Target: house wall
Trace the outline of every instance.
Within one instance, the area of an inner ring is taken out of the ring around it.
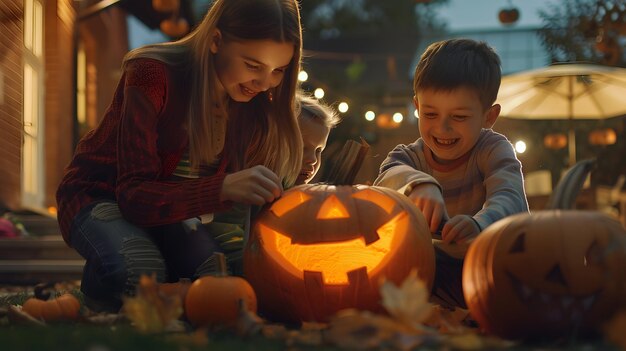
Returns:
[[[47,0],[45,12],[45,67],[46,73],[45,88],[46,92],[45,99],[45,145],[46,169],[45,186],[46,190],[44,207],[56,206],[55,193],[63,174],[64,169],[70,161],[73,150],[73,81],[74,77],[73,66],[73,28],[76,17],[76,12],[72,5],[72,0]]]
[[[22,30],[23,26],[23,6],[21,0],[1,0],[0,5],[0,52],[0,206],[14,208],[20,206],[22,129],[23,117],[23,70],[22,66],[23,44]]]
[[[114,92],[121,76],[121,67],[123,58],[129,50],[126,19],[126,12],[116,7],[111,7],[94,16],[83,20],[79,27],[81,40],[85,48],[87,65],[87,85],[86,89],[87,99],[86,113],[87,125],[81,127],[81,134],[95,128],[102,118],[111,102]]]

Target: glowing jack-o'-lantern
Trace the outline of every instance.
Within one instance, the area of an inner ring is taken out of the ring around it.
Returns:
[[[271,319],[290,322],[309,321],[325,321],[338,310],[345,308],[355,308],[381,311],[379,285],[383,278],[400,284],[412,269],[416,268],[420,277],[431,288],[434,277],[434,252],[428,226],[422,214],[406,197],[391,189],[368,186],[302,185],[288,191],[259,216],[252,229],[244,257],[244,269],[246,278],[253,287],[257,295],[260,313]]]
[[[624,304],[626,276],[626,232],[620,223],[599,212],[550,210],[512,216],[499,221],[484,230],[470,246],[463,268],[463,291],[471,314],[485,330],[502,337],[514,339],[539,338],[564,335],[575,332],[586,334],[595,332],[594,327],[611,316],[612,312]]]

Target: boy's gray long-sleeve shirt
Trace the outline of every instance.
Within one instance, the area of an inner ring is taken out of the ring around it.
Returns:
[[[439,187],[442,191],[448,215],[452,217],[459,214],[471,215],[482,230],[498,220],[516,213],[529,211],[524,188],[520,162],[517,158],[512,145],[506,137],[489,129],[483,129],[477,143],[460,164],[442,165],[435,162],[421,138],[408,145],[400,144],[391,151],[381,165],[379,175],[373,184],[395,189],[408,196],[414,186],[424,183],[431,183]]]

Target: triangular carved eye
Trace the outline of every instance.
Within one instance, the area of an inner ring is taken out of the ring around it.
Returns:
[[[515,240],[509,251],[509,253],[517,253],[524,252],[525,250],[525,240],[526,232],[522,232]]]
[[[349,212],[341,202],[335,195],[330,195],[324,202],[321,206],[316,218],[319,219],[328,219],[345,218],[349,218],[350,216]]]
[[[587,251],[584,258],[584,266],[588,266],[591,264],[600,264],[602,260],[603,256],[602,249],[596,240],[594,240]]]
[[[557,263],[550,271],[546,276],[546,280],[555,283],[560,284],[567,287],[567,282],[561,270],[559,265]]]

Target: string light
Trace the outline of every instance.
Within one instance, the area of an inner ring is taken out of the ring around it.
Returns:
[[[298,79],[300,82],[304,82],[308,80],[308,73],[306,71],[302,70],[301,70],[298,75]]]
[[[348,112],[349,106],[346,102],[341,102],[340,104],[339,102],[338,108],[339,112],[344,113]]]
[[[365,113],[365,119],[368,121],[373,121],[375,119],[376,115],[373,111],[370,110]]]
[[[314,94],[315,98],[320,99],[324,98],[325,92],[322,88],[317,88],[316,90],[315,88]]]
[[[401,123],[403,119],[404,118],[402,114],[398,112],[397,112],[393,114],[392,118],[395,123]]]

